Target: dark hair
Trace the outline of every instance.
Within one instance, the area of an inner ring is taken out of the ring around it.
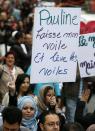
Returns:
[[[73,122],[75,123],[67,123],[63,125],[63,129],[61,130],[66,131],[84,131],[84,130],[83,126],[79,123],[77,122]]]
[[[19,31],[15,34],[15,39],[17,40],[21,38],[22,36],[23,38],[23,33]]]
[[[17,95],[19,92],[19,90],[21,85],[25,79],[25,78],[29,78],[30,79],[29,75],[25,74],[19,74],[17,77],[15,84],[16,88]],[[27,90],[26,94],[28,92]],[[29,88],[29,90],[30,90],[30,89]]]
[[[5,121],[9,123],[9,124],[13,124],[17,122],[20,124],[22,119],[22,111],[16,107],[12,106],[8,106],[10,107],[5,107],[2,112],[3,122]]]
[[[43,96],[44,94],[44,98],[45,98],[49,90],[53,90],[55,89],[51,86],[45,86],[44,92]]]
[[[55,115],[58,116],[60,125],[59,126],[60,126],[60,129],[61,129],[61,125],[63,125],[64,124],[64,122],[60,116],[60,115],[55,112],[55,111],[52,110],[52,111],[48,110],[48,111],[45,111],[39,116],[39,118],[38,118],[39,122],[38,122],[38,131],[41,131],[40,124],[44,124],[46,120],[46,116],[48,116],[48,115]],[[61,130],[60,131],[61,131]],[[63,131],[63,130],[62,130]]]
[[[59,115],[54,111],[46,111],[42,113],[39,117],[39,125],[40,123],[44,124],[45,122],[45,120],[46,116],[52,114],[53,115],[57,115],[59,118]],[[60,118],[59,119],[60,121]]]
[[[14,56],[15,59],[15,52],[14,51],[10,51],[6,53],[5,56],[6,57],[11,54]]]
[[[13,55],[16,62],[16,56],[15,52],[10,50],[10,51],[5,54],[5,57],[8,57],[8,55]],[[5,58],[3,64],[6,64],[6,61]],[[14,62],[14,64],[15,64],[15,63]]]
[[[60,107],[62,110],[63,106],[65,106],[64,102],[65,104],[65,102],[64,98],[63,100],[61,96],[56,96],[56,102],[58,103],[60,98],[61,102],[60,100]]]

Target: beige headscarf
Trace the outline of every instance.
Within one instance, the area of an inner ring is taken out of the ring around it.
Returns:
[[[51,87],[49,88],[54,90],[54,87],[53,87],[49,85],[45,85],[45,86],[41,88],[38,98],[37,102],[38,100],[38,108],[40,108],[40,110],[45,111],[49,108],[45,105],[44,95],[46,88]]]

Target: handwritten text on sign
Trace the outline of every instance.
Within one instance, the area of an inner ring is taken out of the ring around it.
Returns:
[[[84,77],[95,76],[95,33],[88,33],[90,34],[81,35],[79,39],[79,44],[78,57],[79,63],[80,73],[81,77]]]
[[[76,64],[77,60],[76,51],[78,45],[79,37],[79,33],[80,13],[80,8],[54,8],[56,7],[52,8],[49,7],[45,8],[36,8],[35,10],[34,21],[33,40],[32,60],[31,83],[35,83],[44,82],[42,83],[51,82],[63,82],[75,81],[76,75]]]

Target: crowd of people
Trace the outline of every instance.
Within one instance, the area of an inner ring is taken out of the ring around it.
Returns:
[[[95,77],[85,78],[80,78],[79,69],[77,69],[77,76],[75,82],[53,83],[48,83],[30,84],[31,60],[33,28],[33,22],[35,7],[39,7],[46,6],[50,1],[51,6],[58,7],[82,7],[85,2],[85,0],[44,0],[0,0],[0,131],[6,131],[10,130],[15,131],[70,131],[95,131],[95,98],[94,100],[95,94]],[[80,21],[80,34],[90,33],[95,32],[95,21],[88,22],[87,25],[84,21]],[[4,45],[4,51],[1,50]]]

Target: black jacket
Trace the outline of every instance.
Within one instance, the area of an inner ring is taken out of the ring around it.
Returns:
[[[85,102],[78,100],[78,102],[76,108],[75,117],[75,121],[76,121],[83,125],[83,126],[86,130],[88,126],[89,127],[91,124],[95,124],[95,112],[86,114],[87,115],[83,115],[83,111],[85,106]]]
[[[31,63],[31,52],[27,52],[29,53],[25,54],[20,44],[16,44],[12,46],[10,50],[15,52],[16,58],[16,65],[20,67],[25,71],[26,71]]]

